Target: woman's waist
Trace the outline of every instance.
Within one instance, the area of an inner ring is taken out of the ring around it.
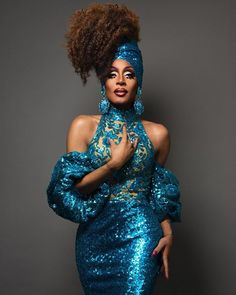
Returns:
[[[114,179],[110,180],[108,183],[110,187],[110,200],[117,199],[123,200],[127,200],[135,198],[145,198],[150,192],[150,184],[144,181],[140,181],[140,178],[134,178],[132,179],[127,179],[123,181],[117,181]]]
[[[130,202],[147,203],[148,199],[147,197],[148,191],[144,190],[134,190],[127,188],[124,187],[120,189],[111,189],[110,194],[110,195],[108,198],[108,202],[114,202],[112,203],[123,202]]]

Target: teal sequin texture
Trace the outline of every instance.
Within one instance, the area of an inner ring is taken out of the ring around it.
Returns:
[[[79,224],[76,235],[75,248],[76,263],[81,283],[86,295],[126,295],[130,294],[139,295],[150,295],[153,289],[156,278],[159,274],[162,263],[162,257],[160,252],[155,256],[151,256],[153,250],[163,236],[163,232],[160,223],[166,216],[170,218],[171,222],[180,222],[181,208],[179,183],[174,173],[157,163],[154,158],[154,148],[144,128],[140,116],[136,114],[133,107],[129,109],[119,109],[111,105],[108,113],[101,116],[99,124],[86,152],[79,152],[75,151],[62,155],[58,160],[53,170],[51,179],[47,189],[48,202],[50,207],[60,216]],[[140,139],[134,154],[124,166],[109,177],[86,199],[73,184],[75,180],[104,165],[111,155],[108,138],[113,139],[117,144],[121,141],[124,122],[127,124],[127,132],[131,141],[135,140],[139,135]]]

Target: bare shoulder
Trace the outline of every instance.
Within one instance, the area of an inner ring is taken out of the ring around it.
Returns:
[[[170,149],[170,137],[168,129],[165,125],[158,123],[145,120],[142,120],[143,125],[146,132],[153,145],[155,150],[155,154],[154,157],[157,162],[158,162],[162,165],[164,165],[167,159]]]
[[[99,120],[100,115],[86,115],[80,114],[73,118],[71,123],[70,128],[76,129],[79,128],[88,128],[96,124]]]
[[[148,126],[146,127],[153,130],[151,131],[157,132],[163,134],[161,133],[166,133],[168,132],[168,128],[164,125],[163,124],[150,121],[146,120],[142,120],[142,123],[146,126]]]
[[[74,151],[76,151],[83,152],[87,150],[87,146],[98,123],[100,115],[84,115],[80,114],[73,118],[68,129],[67,136],[66,144],[67,148],[67,152]]]
[[[150,121],[146,120],[142,120],[142,122],[147,133],[150,139],[152,140],[154,147],[160,148],[161,143],[162,143],[169,140],[169,132],[168,128],[164,125],[163,124]]]

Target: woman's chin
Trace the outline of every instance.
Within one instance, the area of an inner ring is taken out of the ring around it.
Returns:
[[[116,98],[114,98],[111,100],[110,101],[112,104],[117,105],[128,105],[133,103],[133,99],[128,99],[125,97],[120,97],[116,96]]]

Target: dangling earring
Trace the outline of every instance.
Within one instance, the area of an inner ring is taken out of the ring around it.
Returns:
[[[105,87],[104,83],[101,87],[101,88],[100,92],[102,97],[99,103],[99,110],[102,114],[106,114],[108,111],[110,107],[110,103],[105,94]]]
[[[142,88],[139,86],[138,86],[136,99],[135,100],[134,105],[135,113],[139,115],[141,115],[144,111],[144,106],[142,100],[141,101],[142,95]]]

